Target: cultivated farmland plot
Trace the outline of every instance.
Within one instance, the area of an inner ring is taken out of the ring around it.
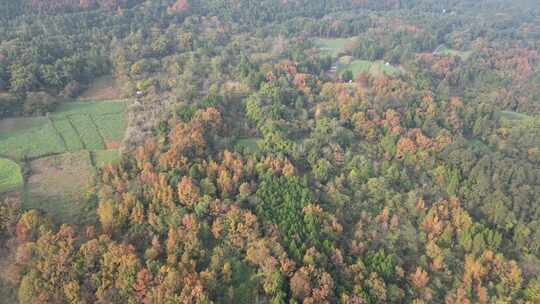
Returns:
[[[77,151],[83,149],[84,147],[80,137],[76,130],[74,128],[69,118],[61,118],[57,119],[54,119],[52,122],[56,129],[60,134],[60,135],[64,141],[65,145],[67,151]]]
[[[104,149],[104,142],[99,132],[97,127],[93,121],[90,115],[81,114],[83,115],[73,115],[68,117],[77,131],[83,143],[85,148],[92,150]]]
[[[96,116],[93,117],[94,121],[97,126],[99,131],[103,138],[106,143],[119,140],[123,137],[124,132],[124,128],[119,126],[125,126],[124,115],[121,113],[115,113],[113,114],[108,114]]]
[[[108,101],[93,101],[71,102],[60,105],[54,113],[51,114],[54,116],[65,116],[81,114],[95,115],[95,116],[114,113],[121,113],[124,111],[126,103],[125,100],[112,100]]]
[[[87,213],[83,211],[85,204],[84,190],[88,187],[88,182],[96,172],[96,168],[120,160],[120,154],[118,149],[105,150],[108,148],[117,147],[124,134],[125,128],[124,112],[126,101],[97,101],[71,102],[60,105],[54,112],[42,117],[25,117],[0,120],[0,158],[0,185],[0,195],[15,190],[22,192],[23,209],[40,209],[45,211],[64,222],[72,223],[82,220]],[[30,175],[24,180],[20,166],[12,160],[24,162],[30,169]]]
[[[63,104],[54,112],[45,117],[29,117],[5,120],[0,122],[0,156],[17,160],[32,159],[69,152],[77,151],[82,149],[95,150],[104,149],[107,141],[121,141],[125,128],[123,113],[126,103],[122,101],[101,101],[99,102],[72,102]]]
[[[39,120],[39,123],[32,127],[19,131],[0,133],[0,155],[6,157],[18,160],[22,160],[26,158],[35,158],[43,156],[61,153],[65,151],[65,148],[63,142],[51,123],[47,120]]]

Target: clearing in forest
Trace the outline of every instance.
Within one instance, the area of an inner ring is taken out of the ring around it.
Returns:
[[[353,74],[355,78],[361,73],[369,74],[376,77],[382,73],[391,76],[399,75],[401,71],[396,67],[388,63],[381,61],[354,60],[348,63],[341,59],[337,67],[338,74],[342,75],[345,71],[350,70]]]
[[[519,124],[523,124],[530,120],[530,119],[534,117],[522,113],[511,111],[500,111],[499,114],[501,118],[501,120],[502,126],[506,127],[510,127],[515,126]]]
[[[338,56],[342,53],[348,51],[346,50],[352,48],[357,41],[359,37],[351,37],[349,38],[320,38],[315,40],[315,45],[322,51],[334,57]]]
[[[257,153],[259,150],[259,146],[258,144],[261,139],[256,137],[246,137],[244,138],[239,138],[236,142],[234,147],[238,150],[243,150],[249,153]]]
[[[459,57],[464,60],[467,60],[470,56],[473,53],[470,51],[462,51],[451,49],[444,47],[443,47],[439,49],[434,53],[436,54],[450,56],[455,56]]]
[[[531,118],[529,115],[512,111],[501,111],[500,113],[502,118],[509,120],[523,120]]]
[[[328,39],[324,38],[316,39],[315,44],[323,53],[326,53],[334,57],[339,57],[337,61],[334,65],[333,70],[334,68],[340,77],[345,71],[349,70],[353,73],[354,77],[361,73],[368,74],[375,77],[383,73],[390,76],[394,76],[400,74],[401,72],[399,68],[381,60],[374,61],[362,60],[356,60],[352,57],[348,55],[341,56],[349,50],[353,48],[355,43],[358,41],[359,37],[353,37],[349,38],[342,38]]]

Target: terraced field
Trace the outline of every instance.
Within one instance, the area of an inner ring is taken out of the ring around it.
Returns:
[[[121,139],[124,134],[124,127],[119,128],[118,126],[124,126],[125,123],[123,115],[118,115],[115,113],[111,114],[106,114],[93,117],[93,121],[98,128],[98,130],[103,139],[106,143],[109,142]]]
[[[0,123],[0,156],[16,160],[34,159],[46,156],[78,151],[83,149],[90,150],[99,150],[104,149],[110,141],[121,141],[125,127],[123,112],[126,104],[122,101],[101,101],[99,102],[73,102],[64,104],[47,117],[41,117],[19,118]]]
[[[61,138],[50,121],[45,119],[37,118],[34,126],[29,128],[22,128],[12,132],[3,132],[0,129],[0,156],[17,160],[23,160],[27,158],[37,158],[43,156],[65,152],[65,146]],[[21,123],[27,123],[23,120],[32,120],[35,118],[20,118]]]
[[[104,149],[105,145],[103,139],[100,134],[97,125],[93,121],[90,115],[83,114],[77,115],[71,115],[69,118],[73,125],[82,142],[85,149],[94,150]]]
[[[72,122],[69,118],[65,117],[63,118],[56,119],[53,121],[51,121],[62,138],[66,147],[66,150],[71,152],[80,150],[84,148],[82,141],[79,135],[73,126]]]

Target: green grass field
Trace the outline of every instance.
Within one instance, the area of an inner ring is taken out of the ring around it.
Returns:
[[[241,138],[237,140],[235,144],[235,148],[239,150],[244,150],[249,153],[255,153],[259,151],[258,140],[259,142],[260,138],[251,137],[253,138]]]
[[[6,159],[0,159],[0,193],[21,188],[23,184],[23,178],[20,166],[16,163],[10,160]]]
[[[401,73],[400,69],[392,65],[386,65],[386,63],[382,61],[353,60],[352,56],[341,56],[338,61],[337,69],[338,75],[340,75],[347,70],[351,70],[356,77],[360,73],[367,73],[373,76],[377,76],[383,73],[390,76],[394,76]],[[315,41],[315,45],[322,51],[336,57],[343,53],[357,41],[359,37],[352,37],[350,38],[340,38],[332,39],[320,38]]]
[[[80,115],[73,115],[69,117],[69,118],[77,131],[83,143],[85,148],[91,150],[97,150],[105,148],[103,140],[96,125],[93,123],[91,115],[82,114]]]
[[[530,116],[525,114],[512,111],[501,111],[499,112],[501,120],[500,121],[503,127],[512,127],[528,121],[533,117]]]
[[[60,137],[52,125],[49,120],[43,120],[39,119],[39,123],[35,126],[17,131],[0,133],[0,155],[4,157],[8,157],[12,159],[21,160],[25,158],[33,158],[65,152],[65,147]],[[34,118],[26,118],[31,120]]]
[[[355,60],[353,61],[352,61],[348,64],[342,64],[338,65],[338,71],[340,74],[345,71],[347,70],[351,70],[355,76],[362,72],[365,73],[369,73],[370,69],[371,68],[373,64],[371,61],[361,60]]]
[[[57,119],[53,120],[53,123],[56,129],[60,134],[65,142],[66,150],[71,152],[72,151],[77,151],[83,149],[83,144],[80,137],[76,131],[73,127],[69,119],[64,117]]]
[[[18,132],[40,126],[47,123],[48,119],[45,117],[34,117],[32,118],[18,117],[16,118],[7,118],[0,121],[0,133]]]
[[[333,56],[337,56],[341,53],[347,50],[350,45],[353,45],[358,38],[356,37],[349,38],[338,38],[332,39],[322,38],[315,40],[315,45],[322,51],[327,53]]]
[[[94,116],[94,121],[97,126],[99,131],[103,138],[106,142],[118,140],[122,139],[124,132],[124,128],[118,126],[125,126],[124,114],[120,113],[115,113],[113,114],[109,114],[97,116]]]
[[[400,70],[392,65],[386,65],[386,63],[382,61],[375,61],[375,62],[363,60],[355,60],[348,63],[340,63],[338,66],[338,74],[340,75],[349,70],[353,73],[355,77],[361,73],[365,73],[369,74],[373,76],[377,76],[383,73],[390,76],[394,76],[400,74]]]
[[[114,149],[115,150],[101,150],[93,151],[94,161],[97,168],[102,167],[105,165],[109,164],[113,164],[119,161],[121,157],[120,153],[118,150]]]
[[[525,114],[511,111],[501,111],[500,113],[502,117],[502,118],[510,120],[522,120],[531,118],[530,116]]]
[[[461,51],[447,48],[443,48],[437,52],[437,54],[453,56],[457,56],[464,60],[467,60],[470,56],[473,53],[470,51]]]
[[[56,111],[47,117],[30,117],[11,119],[0,121],[0,156],[17,160],[23,160],[27,158],[33,159],[45,156],[76,151],[83,149],[96,150],[105,148],[105,141],[121,141],[125,128],[125,122],[123,117],[126,101],[104,101],[96,102],[86,101],[84,102],[73,102],[65,103],[58,107]]]
[[[64,103],[60,105],[52,115],[56,117],[61,116],[63,117],[71,115],[84,114],[92,115],[96,116],[100,115],[123,112],[126,104],[125,100],[112,100],[108,101],[81,101]]]

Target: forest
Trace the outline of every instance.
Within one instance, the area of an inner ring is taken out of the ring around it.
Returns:
[[[142,303],[380,304],[385,303],[540,304],[540,2],[531,0],[1,0],[0,11],[0,303]]]

